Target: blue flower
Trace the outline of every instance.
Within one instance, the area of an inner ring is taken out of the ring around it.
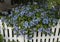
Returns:
[[[20,30],[19,32],[21,35],[25,35],[25,34],[27,31],[23,29],[24,30]]]
[[[47,17],[46,16],[46,12],[42,12],[41,14],[41,18]]]
[[[44,31],[49,34],[51,33],[50,29],[51,31],[51,28],[48,28],[45,30]]]
[[[19,30],[19,26],[18,28],[17,24],[12,25],[14,26],[14,30],[17,31]]]
[[[15,10],[15,12],[19,12],[19,10]]]
[[[16,34],[18,32],[14,30],[13,33]]]
[[[31,8],[30,7],[26,7],[26,10],[30,10]]]
[[[34,15],[34,13],[33,12],[29,12],[29,13],[25,15],[28,17],[30,17]]]
[[[39,18],[35,19],[35,16],[31,22],[30,20],[29,26],[33,26],[38,24],[40,20]]]
[[[37,11],[33,11],[34,15],[36,12]]]
[[[38,17],[37,19],[33,19],[33,22],[36,24],[38,24],[40,20]]]
[[[6,20],[3,16],[1,19],[2,22],[6,21]]]
[[[20,29],[16,26],[14,26],[14,30],[17,31]]]
[[[36,13],[37,12],[41,11],[39,9],[35,9]]]
[[[58,21],[58,19],[53,19],[53,23],[56,24]]]
[[[16,14],[13,18],[13,20],[16,20],[18,17]]]
[[[29,26],[27,21],[25,21],[23,25],[26,29],[28,26]]]
[[[36,24],[32,21],[30,21],[29,26],[34,26]]]
[[[42,22],[44,23],[42,24],[48,24],[49,22],[50,21],[46,18],[44,18]]]
[[[20,16],[22,16],[26,13],[25,12],[24,10],[20,12]]]
[[[39,32],[43,32],[43,28],[39,28],[38,31]]]
[[[25,33],[24,29],[23,31],[22,29],[20,32],[21,35],[24,35]]]
[[[56,11],[57,10],[54,6],[51,10],[52,11]]]
[[[15,12],[19,12],[19,10],[17,6],[15,9]]]

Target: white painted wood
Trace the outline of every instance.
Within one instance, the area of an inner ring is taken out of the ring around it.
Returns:
[[[49,38],[46,38],[46,42],[50,41],[49,40]]]
[[[48,42],[49,42],[49,40],[50,38],[50,42],[52,42],[53,42],[53,38],[54,38],[54,42],[58,42],[57,41],[57,37],[59,42],[60,42],[60,34],[58,35],[59,30],[60,26],[60,20],[57,25],[57,26],[52,27],[52,32],[54,32],[52,33],[56,32],[55,35],[54,37],[53,33],[50,37],[48,34],[46,37],[44,33],[41,37],[41,32],[39,32],[37,37],[36,36],[36,32],[34,33],[34,37],[30,40],[32,42],[32,40],[33,38],[33,42],[36,42],[36,38],[37,39],[37,42],[41,42],[40,41],[41,38],[42,40],[42,42],[45,42],[44,40],[46,39],[46,42]],[[5,27],[4,25],[5,30],[5,34],[4,40],[5,38],[6,42],[8,42],[8,39],[11,41],[13,40],[17,42],[17,40],[20,42],[28,42],[27,35],[23,36],[23,35],[18,36],[18,38],[15,34],[13,38],[12,36],[12,28],[11,27],[7,27],[6,23],[4,23]],[[0,30],[1,32],[0,33],[3,34],[3,29],[2,23],[0,19]],[[8,33],[7,28],[9,31],[9,37],[8,37]],[[56,27],[56,31],[55,30]],[[4,35],[3,35],[3,36],[4,36]]]
[[[34,42],[36,42],[36,33],[34,33],[34,39],[33,37]]]
[[[3,36],[3,29],[1,19],[0,22],[0,32]]]
[[[27,38],[26,40],[27,36],[26,34],[24,38],[26,38],[24,40],[26,41],[24,42],[28,42],[28,40]]]
[[[41,32],[39,32],[38,35],[38,42],[40,42],[40,41],[41,37],[40,39],[41,35]]]

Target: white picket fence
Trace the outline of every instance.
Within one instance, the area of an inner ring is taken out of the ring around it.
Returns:
[[[29,40],[32,42],[60,42],[60,19],[57,25],[58,26],[52,27],[52,30],[51,28],[52,32],[54,32],[54,34],[50,35],[52,36],[43,34],[41,32],[37,33],[34,33],[33,39]],[[17,41],[22,42],[28,42],[28,38],[27,40],[25,35],[25,37],[21,35],[17,37],[18,36],[14,35],[11,27],[7,27],[5,23],[5,27],[4,28],[6,29],[3,29],[2,23],[0,19],[0,33],[2,34],[4,38],[4,42],[8,42],[14,40],[12,41],[19,42]]]

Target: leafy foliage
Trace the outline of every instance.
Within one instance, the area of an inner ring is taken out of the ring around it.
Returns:
[[[59,10],[55,6],[54,4],[51,4],[51,2],[53,3],[54,1],[51,0],[51,1],[45,1],[49,3],[45,3],[45,2],[44,3],[41,2],[43,4],[39,4],[37,3],[38,1],[33,3],[33,4],[28,4],[28,5],[19,5],[18,7],[12,9],[11,14],[7,16],[5,16],[1,18],[2,21],[7,23],[7,25],[13,27],[14,33],[17,34],[17,37],[18,35],[26,35],[27,34],[29,38],[29,40],[32,36],[31,35],[33,35],[33,33],[38,31],[38,32],[46,32],[46,33],[51,34],[51,31],[50,30],[52,26],[54,26],[57,25],[57,23],[60,17],[59,17],[59,14],[58,14]],[[54,6],[54,7],[53,7]]]
[[[3,42],[3,37],[0,33],[0,42]]]

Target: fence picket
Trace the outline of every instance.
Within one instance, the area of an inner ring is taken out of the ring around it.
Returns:
[[[60,42],[60,22],[58,22],[57,26],[52,27],[51,29],[53,33],[52,35],[51,33],[51,36],[47,34],[48,35],[44,34],[43,34],[40,32],[37,33],[35,32],[32,39],[29,41],[34,42]],[[13,40],[17,42],[19,41],[20,42],[28,42],[27,35],[23,36],[21,35],[17,37],[15,34],[13,37],[12,28],[11,27],[7,27],[6,23],[4,23],[5,27],[4,25],[4,30],[3,28],[1,20],[0,21],[0,32],[3,36],[5,41],[4,42],[6,41],[7,42],[10,40],[11,42]],[[5,36],[4,37],[4,35],[5,35]]]

